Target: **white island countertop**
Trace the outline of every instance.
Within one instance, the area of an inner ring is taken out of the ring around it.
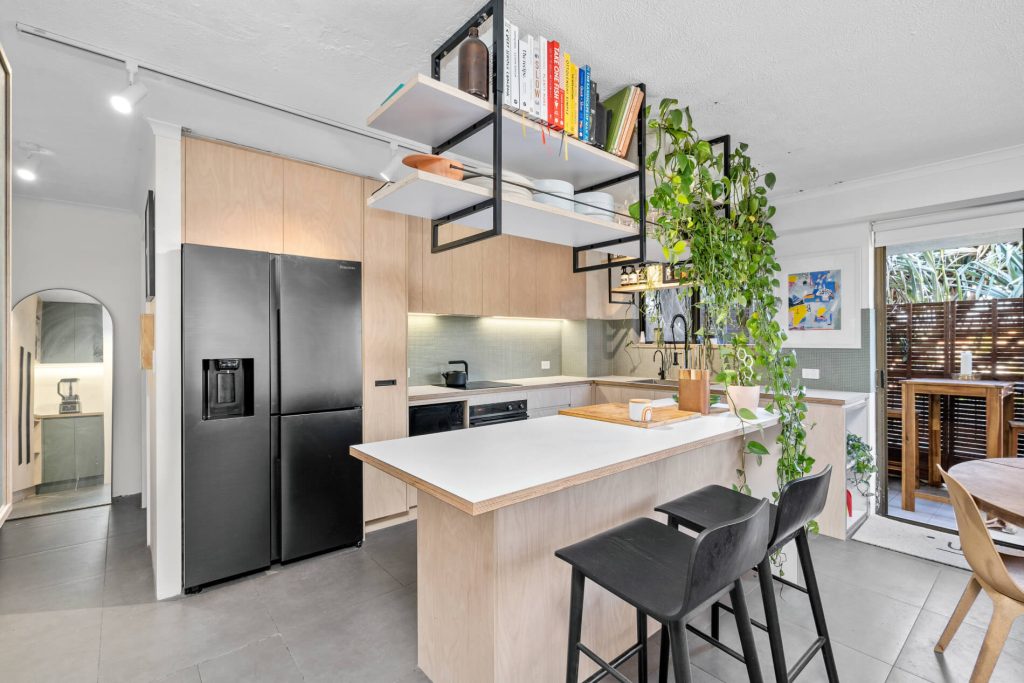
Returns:
[[[473,516],[738,436],[744,431],[739,419],[722,412],[661,427],[648,429],[560,415],[475,428],[358,445],[350,449],[351,455]],[[746,426],[747,432],[757,434],[757,428],[776,424],[778,418],[760,409],[758,422]]]

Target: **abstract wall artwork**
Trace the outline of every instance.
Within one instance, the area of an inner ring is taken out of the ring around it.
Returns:
[[[841,330],[841,270],[819,270],[792,274],[788,275],[788,310],[789,330]]]

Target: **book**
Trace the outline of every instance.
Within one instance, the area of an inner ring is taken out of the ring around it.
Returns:
[[[510,21],[506,19],[504,23],[503,58],[502,62],[503,72],[502,86],[503,90],[502,97],[502,105],[506,107],[512,107],[512,102],[511,97],[512,91],[512,87],[511,83],[513,71],[512,70],[512,56],[513,52],[511,47],[512,25]]]
[[[546,50],[543,37],[535,37],[531,36],[532,49],[531,54],[533,95],[532,112],[533,118],[539,121],[543,121],[545,117],[542,108],[542,93],[544,89],[543,69],[542,68],[543,61],[541,58],[542,53],[546,57]]]
[[[537,88],[539,93],[538,114],[539,120],[545,123],[549,123],[548,108],[548,62],[547,58],[548,50],[548,41],[542,37],[537,38],[539,44],[535,52],[537,56],[539,79],[537,84]]]
[[[627,156],[632,140],[633,134],[636,129],[641,108],[643,104],[644,94],[641,89],[635,87],[633,102],[626,121],[626,125],[620,146],[619,156],[623,157]]]
[[[591,143],[591,129],[592,125],[591,116],[591,99],[590,66],[585,64],[580,70],[580,99],[579,108],[581,124],[581,128],[580,139]]]
[[[575,82],[576,78],[576,70],[569,53],[565,52],[563,54],[564,63],[563,67],[565,100],[564,109],[564,119],[563,126],[566,133],[571,136],[576,136],[576,115],[577,115]]]
[[[549,123],[554,130],[562,130],[563,124],[563,111],[562,107],[564,94],[564,81],[562,77],[562,56],[559,42],[551,40],[549,44],[549,61],[548,65],[549,71]]]
[[[519,66],[519,30],[517,25],[512,24],[510,45],[511,51],[511,96],[510,98],[512,111],[517,111],[520,107],[519,76],[520,71]]]
[[[518,72],[520,95],[520,111],[526,113],[530,112],[532,105],[532,70],[530,62],[532,55],[532,50],[529,43],[529,35],[520,38],[519,47]]]
[[[626,86],[609,97],[604,102],[604,107],[610,114],[605,149],[613,154],[617,147],[618,135],[630,104],[633,86]]]

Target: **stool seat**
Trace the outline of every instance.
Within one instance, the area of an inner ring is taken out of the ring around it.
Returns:
[[[556,551],[556,556],[578,569],[590,580],[660,621],[678,619],[684,603],[691,557],[695,544],[694,538],[649,518],[639,518]]]
[[[699,532],[728,520],[747,515],[760,504],[761,500],[721,485],[709,485],[673,500],[658,506],[654,509],[676,519],[685,527]],[[769,503],[769,528],[774,531],[778,509],[776,505]]]

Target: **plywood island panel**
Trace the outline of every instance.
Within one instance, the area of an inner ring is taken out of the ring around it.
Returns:
[[[431,680],[458,683],[564,681],[571,568],[554,556],[555,550],[640,516],[656,518],[654,506],[711,483],[730,485],[734,480],[744,437],[736,419],[719,414],[649,430],[561,416],[352,447],[353,455],[420,488],[417,530],[418,664]],[[635,642],[635,611],[593,583],[587,583],[582,641],[608,659]],[[748,462],[748,478],[756,495],[767,495],[775,486],[775,439],[779,432],[772,417],[763,418],[764,442],[772,448],[762,467]],[[584,659],[582,679],[595,670]],[[660,626],[651,621],[651,633]]]

